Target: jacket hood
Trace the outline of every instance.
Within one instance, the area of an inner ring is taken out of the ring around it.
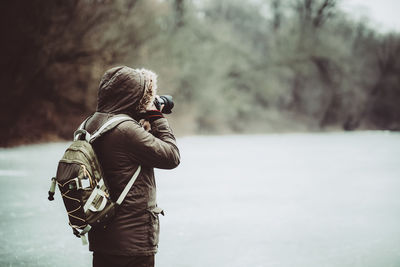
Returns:
[[[119,66],[106,71],[101,80],[98,91],[98,98],[97,111],[107,113],[118,114],[122,113],[134,116],[140,112],[144,112],[149,105],[153,102],[156,94],[157,86],[157,75],[150,70],[142,69],[134,69],[124,66]]]

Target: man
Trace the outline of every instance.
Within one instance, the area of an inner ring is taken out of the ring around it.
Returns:
[[[157,77],[153,72],[143,69],[139,70],[123,66],[110,69],[104,75],[99,85],[97,110],[87,122],[85,127],[89,132],[93,132],[100,127],[109,119],[118,114],[126,114],[132,117],[135,121],[125,121],[94,142],[93,146],[104,172],[106,182],[110,190],[110,196],[115,202],[118,197],[138,167],[142,166],[140,174],[110,223],[104,228],[92,229],[89,234],[90,249],[93,253],[93,267],[100,267],[107,266],[111,267],[126,266],[154,267],[154,256],[157,251],[159,231],[159,214],[164,212],[156,205],[156,186],[153,168],[170,169],[175,168],[180,163],[180,157],[174,136],[166,120],[160,111],[155,108],[153,102],[156,95],[157,83]],[[150,129],[144,129],[139,122],[144,116]]]

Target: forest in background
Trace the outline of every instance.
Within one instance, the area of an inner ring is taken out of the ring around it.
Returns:
[[[354,21],[339,8],[340,0],[219,0],[30,0],[0,1],[3,13],[0,19],[1,43],[1,83],[0,116],[1,121],[0,146],[8,146],[26,143],[70,139],[74,130],[84,118],[95,110],[98,84],[102,75],[108,68],[118,65],[150,69],[159,74],[159,93],[173,95],[176,105],[172,115],[168,117],[177,135],[301,131],[376,129],[400,130],[400,33],[382,33],[370,27],[367,21]]]

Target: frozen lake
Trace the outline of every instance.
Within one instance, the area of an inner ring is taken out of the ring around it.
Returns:
[[[177,169],[169,171],[156,171],[158,190],[158,205],[166,210],[166,216],[161,217],[161,232],[159,252],[156,258],[157,267],[339,267],[400,267],[400,134],[383,132],[356,132],[351,133],[299,134],[281,134],[246,136],[186,137],[178,140],[182,158],[181,164]],[[68,143],[52,143],[0,150],[0,266],[47,266],[76,267],[91,266],[91,255],[78,239],[72,235],[59,191],[56,192],[56,201],[48,202],[47,195],[50,178],[55,175],[57,163]]]

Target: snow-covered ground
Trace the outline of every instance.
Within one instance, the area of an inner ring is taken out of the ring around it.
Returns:
[[[177,169],[168,171],[157,170],[158,203],[166,212],[166,216],[161,218],[161,237],[159,251],[156,258],[156,267],[270,267],[395,267],[400,266],[400,134],[384,132],[357,132],[353,133],[287,134],[244,136],[186,137],[178,140],[182,158],[181,164]],[[50,179],[55,173],[57,163],[68,143],[53,143],[0,150],[0,266],[91,266],[91,254],[71,232],[59,192],[56,193],[56,201],[48,202],[47,195]]]

